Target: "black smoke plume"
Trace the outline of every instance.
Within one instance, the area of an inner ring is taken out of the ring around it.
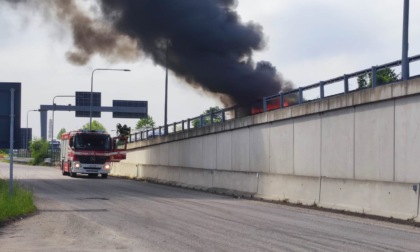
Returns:
[[[263,49],[266,44],[261,26],[253,22],[243,23],[235,9],[238,0],[97,0],[100,10],[100,17],[93,18],[79,10],[73,0],[43,0],[56,17],[69,24],[73,34],[74,44],[77,50],[67,54],[70,62],[80,64],[86,64],[92,55],[97,53],[108,58],[128,60],[140,56],[132,50],[133,46],[163,67],[168,66],[177,76],[193,86],[203,90],[219,97],[226,106],[235,104],[244,105],[266,96],[275,94],[287,86],[272,64],[264,61],[256,63],[253,60],[253,52]],[[16,2],[31,2],[20,0]]]
[[[73,38],[73,42],[75,49],[66,52],[66,57],[69,62],[76,65],[86,65],[94,54],[98,54],[106,58],[111,62],[126,61],[132,62],[138,60],[139,56],[139,52],[137,42],[126,35],[118,33],[112,25],[100,19],[94,19],[84,11],[76,3],[81,1],[67,0],[41,0],[37,1],[31,0],[0,0],[0,7],[3,1],[10,4],[21,14],[30,21],[30,18],[27,14],[33,11],[40,12],[49,24],[63,27],[70,30]]]

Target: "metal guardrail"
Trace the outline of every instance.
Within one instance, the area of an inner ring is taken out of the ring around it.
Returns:
[[[164,135],[167,130],[167,134],[170,134],[189,130],[199,128],[221,122],[238,118],[238,106],[228,108],[208,114],[206,114],[173,123],[168,125],[166,131],[164,126],[153,128],[130,134],[128,141],[131,142],[141,141],[155,137]]]
[[[344,94],[351,92],[349,88],[349,80],[356,77],[370,73],[372,77],[372,84],[371,88],[375,88],[378,84],[377,79],[377,72],[381,70],[386,68],[397,67],[402,64],[402,60],[398,60],[392,62],[377,66],[373,66],[372,68],[362,70],[349,74],[345,74],[345,75],[317,83],[285,92],[281,92],[277,94],[263,98],[263,111],[266,112],[268,111],[267,105],[269,101],[276,99],[280,99],[280,108],[286,107],[284,105],[285,97],[289,95],[293,95],[297,96],[297,101],[295,105],[304,103],[303,94],[304,91],[312,89],[319,88],[319,98],[311,100],[320,100],[330,96],[325,96],[325,87],[330,84],[334,84],[342,81],[344,88],[344,92],[335,94],[333,95]],[[409,63],[420,60],[420,55],[417,55],[409,58]]]
[[[269,103],[278,100],[280,105],[275,109],[301,104],[309,101],[318,100],[333,96],[333,95],[325,95],[325,87],[328,85],[334,84],[342,82],[344,92],[333,94],[335,95],[344,94],[361,89],[357,88],[350,91],[349,79],[370,73],[371,73],[372,79],[372,84],[371,88],[378,86],[377,77],[377,72],[386,68],[397,67],[402,64],[402,60],[399,60],[362,70],[313,84],[277,94],[271,96],[263,97],[262,101],[258,104],[262,107],[261,112],[265,112],[273,110],[269,108]],[[210,114],[206,114],[173,123],[168,125],[166,131],[164,126],[153,128],[130,134],[128,141],[131,143],[145,140],[159,136],[181,132],[190,130],[195,128],[199,128],[217,123],[242,117],[251,114],[251,108],[235,106],[234,107],[226,108]],[[303,92],[309,90],[319,88],[319,97],[315,99],[305,100],[303,96]],[[415,62],[420,60],[420,54],[409,58],[409,63]],[[284,105],[287,97],[292,97],[295,102]],[[248,109],[248,113],[243,113],[244,109]],[[380,85],[388,84],[390,83],[383,83]]]

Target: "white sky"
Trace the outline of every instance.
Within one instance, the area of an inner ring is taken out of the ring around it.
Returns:
[[[401,50],[403,7],[403,0],[258,0],[240,0],[237,10],[244,22],[253,21],[262,25],[268,41],[267,49],[255,54],[255,60],[267,60],[272,62],[285,78],[292,81],[296,87],[312,84],[348,73],[397,60],[401,58]],[[144,58],[133,64],[111,64],[99,57],[94,57],[86,66],[73,66],[66,61],[64,53],[72,48],[71,36],[65,31],[53,30],[37,13],[25,13],[24,17],[6,6],[0,4],[0,82],[22,82],[21,126],[26,127],[27,110],[39,109],[40,105],[51,105],[55,95],[74,95],[76,91],[90,91],[91,71],[96,68],[129,68],[132,72],[121,72],[107,71],[95,72],[94,81],[94,91],[102,93],[102,106],[112,106],[112,100],[147,100],[149,104],[149,113],[159,126],[163,124],[164,108],[164,68],[154,65],[152,61]],[[191,88],[182,81],[170,74],[169,85],[169,98],[168,123],[194,117],[211,106],[222,106],[218,101],[208,97]],[[420,0],[412,0],[410,4],[410,56],[420,54]],[[89,121],[89,118],[76,118],[73,112],[55,112],[54,136],[63,127],[69,130],[77,129]],[[102,118],[95,119],[105,125],[109,133],[117,123],[126,124],[134,129],[137,119],[113,119],[111,113],[102,113]],[[33,136],[40,137],[39,112],[30,112],[29,117],[29,127],[33,127]],[[59,105],[74,104],[74,98],[56,98],[55,103]],[[420,62],[412,65],[412,74],[420,74]]]

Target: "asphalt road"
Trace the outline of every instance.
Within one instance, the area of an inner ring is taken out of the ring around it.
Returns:
[[[0,228],[0,251],[200,251],[420,251],[420,228],[301,208],[263,202],[238,199],[196,191],[138,181],[134,181],[115,178],[77,178],[63,177],[57,168],[24,166],[15,164],[14,171],[16,180],[33,190],[36,196],[36,203],[39,210],[37,214]],[[0,176],[6,179],[9,175],[9,164],[0,162]]]

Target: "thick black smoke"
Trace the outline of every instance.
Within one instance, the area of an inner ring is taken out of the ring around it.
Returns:
[[[152,58],[154,62],[162,66],[168,66],[177,76],[184,79],[190,84],[218,96],[227,105],[238,104],[242,105],[247,104],[268,95],[276,94],[284,87],[284,82],[270,62],[254,62],[252,57],[254,51],[261,50],[265,45],[264,36],[260,25],[253,23],[243,23],[235,10],[237,0],[95,0],[99,3],[101,15],[94,18],[82,12],[74,0],[44,0],[37,1],[38,5],[43,5],[46,13],[52,13],[60,20],[69,25],[73,35],[75,50],[67,53],[68,60],[75,64],[86,64],[95,53],[110,59],[132,60],[139,57],[139,51]],[[34,2],[25,0],[6,0],[6,2],[23,3],[27,5]]]
[[[246,104],[259,98],[279,92],[282,86],[282,81],[275,68],[268,62],[261,62],[254,64],[252,57],[253,51],[263,49],[265,42],[261,26],[254,23],[243,24],[235,10],[236,0],[101,0],[103,12],[108,19],[113,21],[117,30],[122,33],[136,39],[142,51],[153,58],[158,65],[166,66],[166,52],[168,56],[168,67],[178,76],[183,78],[192,85],[197,85],[213,93],[228,95],[235,104]]]

